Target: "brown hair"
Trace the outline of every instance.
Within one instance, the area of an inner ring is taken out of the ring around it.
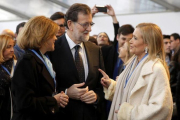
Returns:
[[[48,18],[47,18],[44,16],[38,16],[31,18],[25,25],[21,32],[19,34],[17,38],[17,42],[18,46],[22,48],[23,49],[39,49],[43,43],[44,43],[48,40],[52,38],[57,33],[58,29],[58,25],[54,22]]]

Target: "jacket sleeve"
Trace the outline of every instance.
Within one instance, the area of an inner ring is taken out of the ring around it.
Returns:
[[[150,95],[147,101],[149,102],[145,103],[141,103],[140,105],[135,105],[129,104],[132,102],[127,103],[127,102],[122,103],[118,112],[118,116],[117,114],[118,120],[124,119],[129,120],[170,120],[172,115],[172,110],[173,106],[172,97],[170,90],[169,82],[166,71],[165,70],[162,64],[161,65],[155,64],[153,69],[154,69],[152,74],[150,75],[145,76],[145,81],[148,81],[147,86],[148,87],[150,87]],[[141,94],[141,90],[143,89],[139,89],[137,94]],[[129,98],[130,100],[131,102],[131,98]],[[143,94],[142,97],[144,96]]]
[[[39,95],[40,88],[38,86],[39,83],[38,78],[39,73],[37,70],[36,64],[34,64],[31,58],[24,58],[17,64],[16,68],[12,82],[12,93],[15,104],[15,108],[14,106],[15,111],[18,111],[23,113],[27,113],[29,112],[39,114],[44,114],[53,113],[55,109],[56,111],[58,108],[57,103],[55,98],[51,96],[49,96]]]
[[[113,100],[114,92],[115,94],[116,85],[116,81],[115,81],[111,79],[111,83],[109,87],[108,88],[108,89],[104,87],[105,99],[112,101]]]

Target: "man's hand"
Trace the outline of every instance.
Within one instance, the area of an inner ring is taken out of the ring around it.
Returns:
[[[70,98],[74,99],[79,100],[81,96],[87,92],[88,92],[88,87],[84,88],[78,88],[81,87],[85,84],[84,82],[79,84],[74,84],[69,88],[67,90],[67,94],[69,97]]]
[[[84,102],[88,104],[91,104],[95,102],[97,100],[97,96],[95,92],[92,90],[85,93],[85,94],[80,97],[80,99],[83,103]]]
[[[58,104],[58,106],[60,106],[64,108],[68,103],[69,102],[69,98],[62,90],[61,93],[55,95],[54,97],[56,100]]]
[[[96,5],[93,5],[95,6],[91,9],[92,17],[97,13],[98,13],[98,8],[97,10]]]

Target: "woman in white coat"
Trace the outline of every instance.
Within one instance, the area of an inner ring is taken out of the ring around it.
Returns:
[[[99,69],[99,71],[103,74],[103,78],[101,80],[101,84],[103,85],[105,94],[105,98],[112,101],[111,109],[109,115],[108,120],[170,120],[172,115],[172,105],[173,107],[172,97],[169,85],[169,74],[165,59],[164,51],[163,46],[163,42],[162,33],[160,29],[157,25],[150,23],[140,23],[136,28],[133,34],[133,38],[130,41],[130,52],[134,54],[134,55],[130,60],[128,64],[124,70],[119,76],[119,78],[115,81],[111,80],[105,72]]]

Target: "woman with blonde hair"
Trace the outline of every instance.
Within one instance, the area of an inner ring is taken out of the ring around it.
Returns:
[[[130,41],[130,52],[135,55],[130,59],[128,64],[124,70],[120,75],[117,82],[110,79],[109,78],[104,71],[100,70],[104,77],[101,80],[101,84],[103,85],[106,99],[113,100],[112,103],[110,113],[108,119],[111,120],[170,120],[172,115],[172,110],[173,106],[172,97],[169,85],[169,75],[168,68],[165,61],[165,55],[163,47],[163,42],[162,33],[160,29],[157,25],[150,23],[142,23],[137,25],[135,30],[133,34],[133,38]]]
[[[11,36],[5,35],[0,35],[0,120],[10,120],[10,119],[12,115],[12,104],[11,89],[10,84],[11,86],[11,79],[13,75],[16,62],[16,60],[14,54],[14,50],[13,48],[15,44],[15,42]]]
[[[58,30],[58,25],[51,20],[43,16],[36,16],[38,17],[31,18],[25,25],[23,29],[17,38],[17,42],[18,46],[25,50],[25,53],[18,62],[16,68],[12,82],[12,92],[14,104],[14,112],[12,120],[55,120],[55,114],[59,107],[65,107],[68,102],[68,97],[64,92],[58,93],[56,91],[56,86],[55,73],[53,70],[52,65],[46,53],[54,50],[54,44],[56,39],[56,34]]]

